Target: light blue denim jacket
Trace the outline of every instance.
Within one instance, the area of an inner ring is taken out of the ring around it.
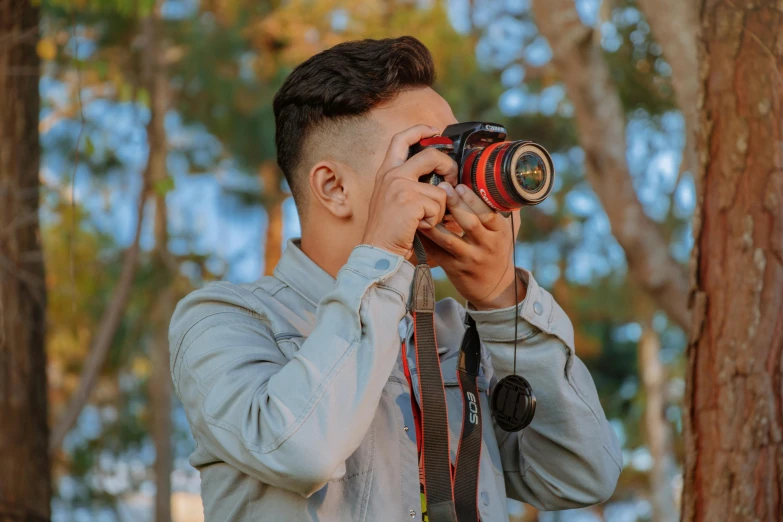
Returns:
[[[320,268],[291,241],[273,275],[251,284],[212,283],[190,294],[178,304],[170,328],[171,372],[176,392],[184,405],[196,445],[190,461],[200,472],[206,521],[406,521],[421,520],[416,438],[408,383],[401,362],[401,340],[407,341],[414,396],[418,399],[418,380],[411,342],[412,327],[406,308],[414,267],[401,257],[368,245],[357,245],[335,280]],[[565,313],[527,271],[517,269],[527,284],[527,296],[518,306],[492,311],[467,311],[475,318],[482,343],[482,366],[478,384],[484,421],[479,487],[479,510],[483,522],[508,521],[506,496],[517,499],[543,510],[574,508],[602,502],[612,494],[621,468],[621,449],[600,405],[591,375],[574,351],[573,327]],[[448,407],[452,460],[456,453],[462,422],[462,400],[455,371],[466,309],[451,298],[437,303],[435,324]],[[505,433],[493,424],[487,399],[497,381],[512,371],[514,315],[519,314],[517,372],[529,380],[537,397],[537,411],[530,426],[518,433]]]

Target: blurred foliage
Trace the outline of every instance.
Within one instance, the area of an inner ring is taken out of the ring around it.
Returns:
[[[169,81],[169,113],[166,119],[170,177],[152,187],[172,205],[187,193],[189,184],[211,179],[230,203],[218,205],[218,212],[230,207],[235,227],[266,202],[257,178],[261,163],[274,160],[274,122],[271,99],[290,70],[314,53],[342,41],[413,34],[431,48],[438,72],[436,88],[450,103],[458,120],[490,120],[505,124],[512,138],[537,140],[551,151],[559,169],[557,186],[546,204],[524,210],[517,260],[535,273],[573,320],[578,352],[591,370],[608,417],[620,428],[628,455],[645,447],[640,425],[645,402],[635,357],[638,325],[652,321],[661,336],[673,391],[668,412],[673,429],[678,430],[684,336],[664,319],[628,277],[602,211],[585,180],[571,109],[547,60],[533,59],[533,51],[547,54],[525,2],[465,2],[465,13],[449,12],[447,1],[361,0],[204,0],[169,0],[160,4],[164,22],[162,56]],[[152,0],[45,0],[39,53],[43,60],[41,126],[45,192],[42,211],[49,296],[48,341],[51,414],[54,421],[75,388],[90,341],[117,280],[132,221],[147,152],[145,126],[149,118],[144,24],[155,4]],[[171,251],[183,276],[171,282],[152,254],[151,226],[144,226],[142,263],[135,279],[131,301],[91,402],[56,459],[57,512],[66,521],[77,508],[116,510],[118,501],[149,489],[154,451],[149,435],[147,383],[150,373],[150,346],[161,321],[155,316],[158,291],[173,284],[179,297],[200,284],[229,275],[233,260],[223,258],[221,240],[205,243],[204,220],[216,219],[197,202],[169,220]],[[678,153],[665,121],[674,109],[668,66],[633,0],[613,0],[600,24],[606,57],[629,118],[645,123],[644,134],[633,138],[645,152],[633,174],[639,193],[651,192],[650,202],[669,201],[663,213],[650,211],[675,248],[687,248],[688,212],[675,212],[674,196],[681,182],[659,183],[660,173],[647,166],[662,153]],[[646,469],[630,464],[614,499],[646,499]],[[180,407],[175,409],[177,469],[186,473],[191,441]],[[446,279],[436,281],[437,296],[460,298]],[[523,98],[522,108],[514,106],[512,94]]]

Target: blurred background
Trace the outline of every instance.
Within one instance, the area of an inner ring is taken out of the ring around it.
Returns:
[[[450,103],[458,120],[488,120],[507,125],[511,139],[533,139],[552,151],[558,175],[553,193],[541,206],[522,210],[523,225],[516,248],[517,264],[531,270],[569,314],[576,330],[577,352],[592,372],[605,410],[622,444],[625,468],[614,496],[602,506],[548,514],[509,500],[513,522],[677,521],[682,483],[682,415],[687,283],[685,267],[692,247],[691,220],[696,200],[689,135],[696,69],[679,78],[677,68],[695,65],[695,41],[674,42],[654,24],[665,13],[675,25],[683,20],[648,0],[523,1],[519,0],[42,0],[36,53],[40,60],[41,228],[48,294],[46,344],[53,475],[53,521],[202,521],[198,474],[187,462],[194,445],[182,407],[170,390],[167,324],[177,300],[213,279],[247,283],[273,270],[287,239],[300,234],[292,198],[275,162],[272,96],[293,67],[314,53],[345,40],[413,34],[431,48],[439,76],[436,88]],[[456,294],[440,271],[437,297]],[[665,57],[665,45],[683,45]]]

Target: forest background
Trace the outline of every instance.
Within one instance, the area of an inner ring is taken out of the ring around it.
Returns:
[[[612,499],[598,507],[548,514],[509,500],[512,522],[679,521],[685,469],[699,465],[687,459],[688,397],[687,377],[697,371],[686,348],[699,343],[706,299],[692,262],[699,203],[709,167],[705,134],[698,134],[701,84],[708,75],[697,59],[713,49],[698,38],[699,26],[726,19],[732,23],[702,37],[738,43],[731,53],[754,45],[751,34],[770,52],[773,68],[748,83],[777,93],[757,108],[757,117],[780,115],[782,97],[771,79],[781,69],[783,8],[771,1],[753,3],[625,0],[45,0],[0,0],[0,48],[26,45],[35,52],[0,60],[2,119],[10,120],[14,91],[34,116],[40,151],[28,154],[39,169],[32,195],[15,212],[0,210],[0,253],[14,252],[5,236],[29,226],[40,226],[38,250],[0,256],[0,282],[16,281],[29,290],[31,310],[41,307],[23,341],[45,346],[47,382],[36,385],[48,427],[48,457],[36,453],[34,468],[51,470],[51,488],[23,485],[17,498],[51,496],[51,513],[40,507],[40,520],[202,521],[198,474],[187,462],[194,445],[182,407],[172,393],[168,368],[167,324],[176,302],[190,291],[216,279],[246,283],[272,271],[288,238],[299,236],[299,226],[292,198],[275,162],[272,97],[292,68],[313,54],[341,41],[411,34],[432,50],[438,73],[436,89],[449,101],[459,121],[484,120],[505,124],[511,138],[536,140],[551,152],[558,172],[554,190],[544,204],[523,210],[515,257],[563,306],[575,326],[577,352],[591,370],[604,408],[624,448],[624,470]],[[766,322],[770,303],[764,300],[760,321],[744,326],[771,332],[771,374],[780,377],[780,321]],[[39,432],[32,414],[28,425],[11,423],[0,451],[15,452],[11,443]],[[763,258],[760,297],[771,279],[780,289],[780,244],[777,258]],[[757,206],[783,191],[783,175],[771,171]],[[737,35],[757,14],[773,31]],[[438,297],[458,296],[442,272],[436,271]],[[11,325],[21,317],[0,306],[0,324]],[[767,233],[780,234],[780,214],[765,206],[773,217]],[[16,471],[6,464],[0,483],[9,487]],[[743,225],[726,229],[727,234],[759,233]],[[6,141],[0,153],[12,158],[16,145]],[[763,513],[774,518],[781,496],[778,488],[775,504]],[[780,431],[771,430],[769,444],[780,446]],[[751,244],[749,269],[760,266]],[[756,10],[743,19],[731,8]],[[30,258],[35,270],[19,270]],[[768,385],[779,395],[780,379]],[[5,372],[3,385],[17,378]]]

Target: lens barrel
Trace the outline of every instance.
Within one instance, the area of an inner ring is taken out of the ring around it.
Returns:
[[[462,168],[462,183],[469,185],[491,207],[499,211],[511,211],[527,205],[535,205],[544,200],[552,189],[554,178],[554,168],[551,158],[546,150],[538,144],[528,141],[497,142],[484,148],[474,150],[466,155]]]

